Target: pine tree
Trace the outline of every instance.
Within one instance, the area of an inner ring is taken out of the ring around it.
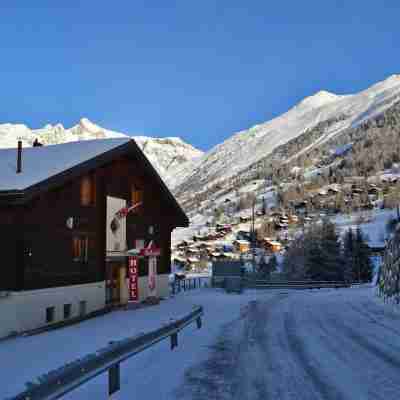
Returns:
[[[353,229],[349,228],[346,233],[344,239],[343,253],[344,263],[344,277],[345,281],[350,282],[354,281],[354,273],[353,275],[354,267],[354,250],[355,242],[354,244],[355,237],[354,239]]]
[[[340,281],[344,280],[344,274],[343,261],[339,239],[337,234],[335,225],[328,219],[323,221],[321,238],[322,240],[321,247],[323,258],[323,268],[324,266],[323,274],[326,280],[333,281]]]
[[[305,246],[305,265],[307,277],[313,280],[317,280],[340,281],[344,279],[343,256],[342,258],[341,248],[335,225],[327,219],[323,221],[322,226],[315,226],[309,231],[306,234],[304,242]]]
[[[288,250],[287,250],[283,259],[282,268],[283,271],[289,279],[305,279],[306,275],[305,266],[305,236],[303,235],[294,241],[293,241],[291,245]]]
[[[354,264],[353,275],[357,275],[357,280],[365,282],[367,281],[371,281],[372,277],[373,270],[373,266],[370,258],[370,254],[369,247],[367,243],[360,227],[358,226],[356,231],[354,251]]]
[[[270,273],[277,270],[277,266],[278,264],[277,259],[274,253],[269,260],[267,266],[267,268],[269,272]]]
[[[310,229],[306,231],[303,244],[304,248],[305,262],[304,261],[306,275],[309,279],[316,280],[323,280],[323,276],[324,264],[323,254],[321,250],[321,227],[313,225]]]

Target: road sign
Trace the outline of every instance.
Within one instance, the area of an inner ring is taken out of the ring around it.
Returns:
[[[160,256],[161,254],[161,249],[157,247],[156,246],[152,240],[146,248],[141,249],[140,254],[140,255],[148,257],[153,257]]]
[[[146,248],[141,250],[140,255],[142,255],[148,257],[154,257],[159,256],[161,255],[161,251],[160,248]]]
[[[129,259],[129,266],[128,270],[129,282],[129,296],[131,301],[138,301],[138,258],[134,256],[130,256]]]

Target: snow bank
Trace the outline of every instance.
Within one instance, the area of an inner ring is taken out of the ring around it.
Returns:
[[[203,305],[205,314],[202,329],[198,331],[194,325],[187,328],[179,335],[179,347],[171,353],[168,341],[162,342],[127,361],[122,364],[121,392],[118,398],[130,398],[140,394],[146,398],[175,399],[173,391],[182,381],[187,367],[207,357],[211,345],[223,325],[239,317],[241,307],[257,296],[266,296],[260,293],[248,291],[242,295],[229,295],[219,289],[200,289],[185,292],[164,301],[160,305],[136,310],[118,311],[72,326],[34,336],[18,338],[0,342],[0,358],[7,367],[2,369],[0,380],[0,398],[7,398],[24,389],[24,383],[67,362],[72,361],[107,345],[109,341],[121,339],[154,329],[173,318],[177,318],[191,311],[194,305]],[[104,374],[64,397],[64,399],[107,399],[107,375]]]

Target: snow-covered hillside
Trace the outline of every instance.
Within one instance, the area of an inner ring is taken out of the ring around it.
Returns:
[[[343,117],[328,127],[323,137],[318,141],[318,145],[338,135],[348,128],[355,127],[364,121],[382,112],[400,99],[400,75],[393,75],[386,79],[357,94],[343,95],[338,95],[325,91],[321,91],[303,100],[287,112],[267,122],[237,133],[229,139],[213,148],[201,157],[175,167],[174,171],[175,180],[170,184],[176,188],[183,183],[188,187],[202,187],[218,180],[237,175],[241,171],[248,167],[272,152],[277,147],[293,139],[322,122],[339,116]]]
[[[128,137],[128,135],[118,132],[102,128],[90,121],[86,118],[82,118],[77,125],[67,129],[61,124],[49,125],[39,129],[31,129],[23,124],[0,124],[0,148],[11,148],[16,147],[18,140],[22,140],[24,146],[31,146],[36,137],[42,143],[46,145],[85,140],[111,138]],[[190,161],[203,155],[203,152],[186,143],[177,137],[161,138],[156,138],[140,136],[133,136],[148,158],[152,163],[166,182],[170,182],[169,171],[171,168]]]

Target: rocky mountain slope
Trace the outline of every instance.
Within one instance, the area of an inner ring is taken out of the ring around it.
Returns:
[[[61,124],[49,125],[39,129],[31,129],[25,125],[21,124],[0,124],[0,148],[16,147],[17,140],[22,140],[24,146],[31,146],[36,137],[42,143],[46,145],[82,140],[124,137],[129,135],[102,128],[90,121],[86,118],[82,118],[77,125],[67,129]],[[135,136],[133,137],[166,182],[170,182],[169,175],[170,168],[175,168],[181,164],[190,161],[203,155],[203,152],[186,143],[177,137],[161,138],[154,138],[142,136]]]
[[[378,83],[359,93],[346,95],[338,95],[325,91],[321,91],[305,99],[285,113],[267,122],[237,133],[202,156],[177,166],[173,169],[174,181],[170,183],[176,193],[181,200],[185,201],[190,191],[192,197],[207,190],[224,186],[226,181],[241,176],[247,171],[260,163],[280,163],[292,160],[305,153],[338,139],[343,134],[362,125],[367,121],[377,117],[400,100],[400,75],[393,75],[383,81]]]

